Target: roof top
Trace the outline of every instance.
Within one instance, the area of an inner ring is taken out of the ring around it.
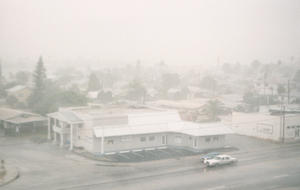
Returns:
[[[38,115],[34,115],[22,114],[24,115],[19,115],[15,117],[11,118],[7,120],[6,121],[17,124],[26,123],[33,122],[42,121],[46,121],[46,118]]]
[[[220,123],[216,123],[202,124],[188,122],[176,121],[178,122],[173,122],[157,124],[139,125],[124,125],[105,127],[94,127],[94,132],[96,137],[103,137],[101,136],[108,137],[115,136],[136,135],[149,134],[154,133],[158,133],[171,132],[184,134],[194,136],[206,136],[219,135],[230,134],[234,132],[229,128]]]
[[[4,120],[10,122],[18,124],[22,123],[26,123],[35,121],[39,121],[46,120],[46,118],[41,116],[37,114],[26,112],[20,110],[16,110],[8,108],[0,108],[0,120]]]
[[[64,108],[60,108],[58,112],[56,112],[48,114],[48,116],[52,117],[68,122],[81,122],[85,120],[93,120],[105,117],[120,116],[127,116],[137,114],[143,114],[156,113],[164,110],[160,109],[147,107],[145,106],[141,106],[109,105],[105,105],[107,106],[101,105],[97,105],[97,106],[75,107]]]
[[[53,117],[59,120],[61,120],[67,122],[80,122],[83,120],[76,115],[76,114],[71,111],[59,111],[61,112],[56,112],[48,114],[48,116]]]
[[[154,112],[161,111],[160,109],[152,108],[144,106],[131,105],[95,105],[97,106],[92,106],[82,107],[72,108],[72,111],[76,113],[82,113],[91,115],[95,115],[99,114],[104,115],[110,115],[119,114],[117,115],[123,114],[142,113]]]
[[[5,120],[16,116],[22,113],[21,111],[8,108],[0,108],[0,120]]]
[[[22,90],[26,88],[29,88],[23,85],[18,85],[16,86],[15,86],[6,90],[7,92],[12,93],[17,91]]]

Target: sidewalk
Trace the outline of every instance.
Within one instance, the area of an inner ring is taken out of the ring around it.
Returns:
[[[19,172],[17,168],[13,166],[9,165],[4,166],[6,167],[6,173],[3,178],[0,178],[0,187],[5,185],[15,180],[19,177]]]

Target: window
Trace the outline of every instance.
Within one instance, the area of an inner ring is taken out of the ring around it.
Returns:
[[[206,137],[205,140],[207,143],[211,141],[211,138],[210,137]]]
[[[132,140],[131,137],[127,136],[129,137],[121,137],[121,142],[128,142]]]
[[[180,136],[176,136],[174,140],[176,142],[174,143],[181,144],[182,142],[182,137]]]
[[[147,141],[146,140],[146,137],[140,137],[140,141],[143,142]]]
[[[110,139],[111,140],[107,140],[107,144],[114,144],[114,140]]]
[[[198,146],[198,142],[197,139],[194,139],[194,147],[197,147]]]
[[[162,136],[162,143],[163,145],[167,144],[167,137],[166,136]]]
[[[155,140],[155,136],[150,136],[149,139],[149,141],[154,141]]]

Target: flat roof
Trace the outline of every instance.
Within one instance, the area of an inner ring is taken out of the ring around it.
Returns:
[[[40,121],[46,120],[46,118],[38,114],[31,113],[19,110],[12,109],[8,108],[0,108],[0,120],[3,120],[9,122],[18,124],[31,122]]]
[[[22,113],[21,111],[13,109],[7,108],[0,108],[0,120],[5,120],[16,116]]]
[[[216,123],[197,123],[178,121],[180,122],[173,122],[157,124],[139,125],[124,125],[104,127],[94,127],[94,133],[96,137],[109,137],[118,136],[135,135],[139,135],[157,133],[179,133],[194,136],[208,136],[219,135],[232,134],[233,132],[232,130],[220,122]]]
[[[103,115],[125,114],[140,113],[145,113],[162,111],[161,109],[148,107],[146,106],[140,106],[120,105],[102,105],[100,106],[95,106],[79,107],[71,108],[72,111],[76,113],[80,113],[92,115],[100,114]]]
[[[56,112],[48,114],[49,117],[53,117],[63,121],[70,122],[82,122],[86,120],[95,120],[101,118],[116,116],[127,116],[137,114],[141,114],[158,113],[166,110],[164,110],[159,108],[154,108],[147,106],[141,106],[119,105],[98,105],[96,106],[75,107],[61,108],[60,108],[58,112]]]

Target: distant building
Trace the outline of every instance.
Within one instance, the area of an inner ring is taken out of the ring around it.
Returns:
[[[173,111],[147,107],[139,107],[119,105],[114,106],[63,108],[54,113],[48,114],[48,138],[53,140],[62,146],[68,146],[71,150],[75,147],[84,149],[94,154],[109,154],[115,152],[148,149],[153,149],[162,147],[173,146],[189,149],[195,151],[200,151],[204,150],[224,147],[226,134],[233,133],[230,129],[220,123],[214,123],[202,124],[187,122],[181,120],[177,111]]]
[[[32,133],[45,131],[47,124],[47,118],[41,116],[37,114],[26,112],[19,110],[12,109],[6,108],[0,108],[0,129],[4,131],[5,135],[13,135],[11,136],[26,134],[32,134]]]
[[[20,102],[25,104],[27,103],[27,99],[28,99],[31,93],[31,91],[29,87],[22,85],[18,85],[16,86],[15,86],[6,90],[7,94],[7,96],[13,96]]]
[[[233,112],[231,117],[232,117],[228,124],[231,123],[233,131],[238,134],[250,136],[275,141],[286,141],[284,142],[300,141],[300,113],[292,113],[278,114],[274,115],[268,112],[245,113],[237,112]]]

